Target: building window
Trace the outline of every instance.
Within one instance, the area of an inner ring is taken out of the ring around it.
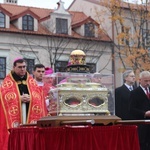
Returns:
[[[55,72],[66,72],[66,68],[68,63],[68,61],[56,61],[55,64]]]
[[[145,44],[148,48],[149,50],[150,44],[150,30],[146,29],[142,29],[142,39],[144,44],[145,42]]]
[[[4,79],[6,75],[6,57],[0,57],[0,79]]]
[[[68,20],[66,19],[56,18],[56,33],[59,34],[68,34]]]
[[[96,71],[96,64],[94,63],[85,63],[89,66],[90,72],[91,73],[95,73]]]
[[[33,31],[34,29],[34,21],[33,17],[29,15],[25,15],[24,17],[23,15],[22,29],[24,30],[28,30]]]
[[[94,37],[95,35],[95,25],[92,23],[86,23],[85,26],[84,30],[85,28],[85,36],[88,37]]]
[[[0,27],[3,28],[5,27],[5,16],[1,11],[0,16]]]
[[[30,73],[28,74],[32,74],[33,69],[35,62],[35,60],[33,59],[23,58],[26,60],[27,66],[27,71]]]

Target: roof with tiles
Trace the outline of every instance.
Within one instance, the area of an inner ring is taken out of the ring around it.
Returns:
[[[110,0],[105,1],[107,0],[83,0],[89,2],[89,3],[93,3],[94,4],[108,7],[113,4],[117,6],[117,5],[122,8],[127,9],[131,9],[131,8],[136,10],[136,9],[141,10],[144,9],[142,10],[147,9],[149,12],[150,10],[150,2],[147,3],[147,5],[143,5],[139,4],[126,2],[122,0],[112,0],[114,1]],[[77,0],[74,0],[71,4],[68,9],[68,11],[71,7],[76,1]]]
[[[11,16],[15,16],[20,14],[28,10],[30,10],[35,14],[40,17],[40,19],[44,18],[50,15],[51,12],[52,14],[53,10],[51,9],[46,9],[42,8],[44,9],[35,7],[22,6],[10,4],[2,4],[1,3],[0,8],[2,8],[6,10],[10,13],[13,15]]]
[[[23,33],[37,35],[48,35],[66,37],[79,38],[83,38],[88,39],[90,38],[84,37],[78,34],[74,31],[72,29],[72,35],[60,35],[51,33],[50,31],[40,24],[40,22],[49,18],[51,13],[55,11],[52,9],[39,8],[35,7],[22,6],[10,4],[0,4],[0,10],[7,13],[8,16],[10,16],[10,20],[13,20],[19,18],[21,15],[26,14],[32,14],[32,16],[38,19],[39,23],[38,27],[38,31],[26,31],[20,30],[17,28],[12,24],[10,24],[10,28],[0,28],[0,32],[8,32],[19,33]],[[93,19],[87,16],[82,12],[68,11],[72,16],[72,26],[78,24],[78,25],[82,25],[87,20],[88,22],[89,18],[90,18],[93,23]],[[110,42],[110,38],[104,34],[102,34],[104,35],[100,37],[102,38],[91,38],[94,40],[98,40],[108,42]],[[96,22],[94,23],[97,25],[98,25]]]

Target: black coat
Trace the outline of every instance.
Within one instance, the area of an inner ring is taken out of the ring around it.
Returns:
[[[123,120],[127,120],[132,118],[131,117],[129,111],[130,92],[132,92],[123,84],[122,86],[115,89],[115,115],[119,117]]]
[[[150,99],[147,98],[147,96],[141,87],[139,85],[139,87],[132,91],[131,90],[130,99],[131,103],[130,104],[130,114],[131,114],[133,118],[131,119],[140,120],[150,119],[150,118],[145,118],[145,116],[144,116],[146,111],[150,110]],[[144,124],[139,124],[138,127],[139,138],[140,144],[140,149],[143,150],[150,150],[150,125],[148,124],[146,124],[142,123]]]
[[[150,99],[148,99],[145,93],[141,87],[139,85],[139,87],[132,91],[131,90],[130,102],[131,100],[130,107],[130,112],[134,120],[135,119],[145,119],[144,116],[146,111],[150,110]],[[146,118],[149,119],[150,119],[150,118]]]

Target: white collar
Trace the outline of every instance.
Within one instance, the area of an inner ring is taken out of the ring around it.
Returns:
[[[144,87],[140,85],[141,89],[142,88],[145,93],[146,93],[146,89]],[[148,91],[149,93],[149,88],[147,86]]]
[[[133,91],[133,86],[131,84],[131,86],[125,83],[124,83],[126,87],[130,90],[131,88]]]

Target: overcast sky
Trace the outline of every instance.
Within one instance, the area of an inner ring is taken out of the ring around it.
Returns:
[[[59,2],[59,0],[18,0],[18,5],[29,6],[44,8],[56,9],[57,7],[57,2]],[[60,0],[64,2],[64,6],[66,10],[67,9],[73,1],[74,0]],[[138,3],[142,0],[123,0],[127,2],[131,2],[135,3],[138,2]],[[3,3],[4,1],[5,0],[0,0],[0,3]],[[147,0],[143,0],[141,1],[145,1]]]
[[[29,6],[37,7],[44,8],[48,8],[53,9],[57,8],[57,2],[59,2],[59,0],[18,0],[18,5]],[[70,4],[71,4],[73,0],[62,0],[64,3],[65,8],[67,9]],[[3,3],[4,1],[5,0],[0,0],[0,3]]]

